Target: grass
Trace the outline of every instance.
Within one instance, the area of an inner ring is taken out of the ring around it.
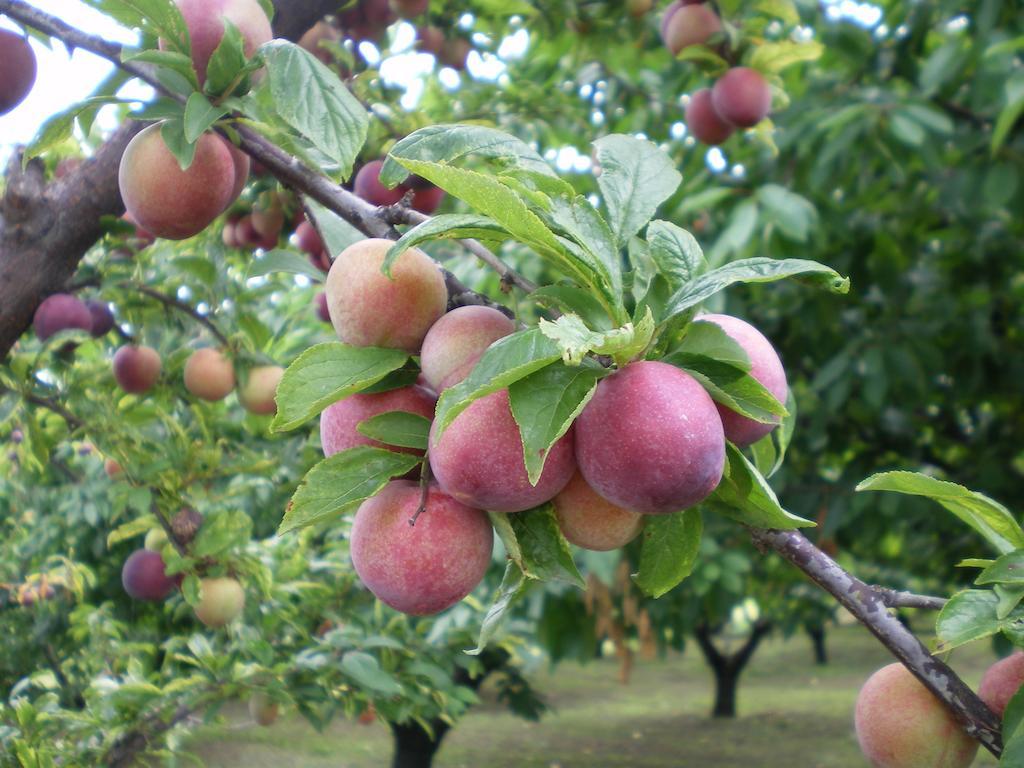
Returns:
[[[771,638],[756,654],[742,679],[738,698],[739,716],[736,720],[710,720],[711,677],[694,646],[683,655],[656,662],[638,662],[630,686],[616,683],[617,665],[612,659],[582,666],[567,664],[532,675],[537,688],[545,693],[554,710],[539,723],[527,723],[506,713],[484,689],[484,700],[449,735],[435,761],[436,768],[664,768],[686,766],[709,768],[862,768],[866,764],[857,747],[852,725],[854,700],[860,686],[872,671],[892,660],[883,648],[861,628],[854,626],[829,632],[828,642],[831,661],[827,666],[814,666],[809,641],[801,635],[787,641]],[[269,729],[250,726],[244,706],[229,710],[227,724],[200,730],[189,747],[210,768],[369,768],[389,765],[391,749],[390,732],[382,722],[367,726],[339,720],[319,734],[298,717],[284,718]],[[993,657],[984,642],[958,651],[951,660],[954,667],[974,686]],[[975,768],[996,766],[996,760],[981,749]]]

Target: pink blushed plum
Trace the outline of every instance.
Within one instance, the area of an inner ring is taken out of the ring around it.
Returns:
[[[325,457],[359,446],[387,447],[395,451],[423,455],[422,451],[416,449],[384,445],[360,433],[357,428],[360,423],[380,414],[397,411],[416,414],[429,419],[433,419],[436,399],[428,390],[418,386],[410,386],[378,393],[355,394],[333,404],[322,412],[320,421],[321,439]]]
[[[425,380],[432,389],[439,392],[462,381],[490,345],[499,339],[512,334],[515,329],[514,322],[499,310],[483,306],[464,306],[452,310],[441,317],[429,330],[423,342],[421,353],[421,367]]]

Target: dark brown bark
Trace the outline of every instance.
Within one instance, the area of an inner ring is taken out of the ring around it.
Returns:
[[[806,631],[812,642],[815,664],[820,665],[828,665],[828,658],[825,629],[819,625],[811,625],[806,627]]]

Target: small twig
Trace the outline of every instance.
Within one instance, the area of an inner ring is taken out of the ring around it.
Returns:
[[[416,510],[409,520],[410,527],[414,527],[420,515],[425,511],[429,493],[429,486],[431,478],[431,472],[428,458],[425,456],[421,464],[420,490],[421,494],[420,498],[420,502]]]
[[[874,585],[871,587],[878,593],[885,604],[891,608],[915,608],[927,610],[941,610],[949,600],[945,598],[917,594],[907,591],[901,591]]]
[[[209,330],[223,346],[229,346],[229,340],[217,327],[211,320],[188,305],[173,297],[139,283],[122,283],[122,287],[132,288],[158,301],[166,306],[176,309],[190,316]]]
[[[4,386],[0,386],[0,394],[4,393],[19,394],[28,402],[51,411],[64,419],[70,429],[74,431],[85,426],[85,422],[70,412],[62,405],[54,400],[30,393],[19,393]]]

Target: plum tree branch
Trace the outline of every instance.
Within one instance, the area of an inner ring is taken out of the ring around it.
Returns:
[[[913,608],[927,610],[941,610],[949,600],[945,598],[918,594],[907,591],[901,591],[875,585],[871,587],[877,592],[888,607],[893,608]]]
[[[229,340],[209,318],[199,313],[196,309],[173,297],[151,288],[141,283],[132,282],[122,284],[122,287],[130,288],[158,301],[167,307],[175,309],[191,317],[208,329],[217,339],[222,346],[229,346]]]
[[[846,571],[798,531],[791,531],[751,528],[750,533],[755,545],[778,553],[831,595],[859,621],[942,702],[966,731],[997,757],[1003,752],[1000,720],[949,666],[933,655],[889,610],[889,605],[882,591],[865,583]]]

